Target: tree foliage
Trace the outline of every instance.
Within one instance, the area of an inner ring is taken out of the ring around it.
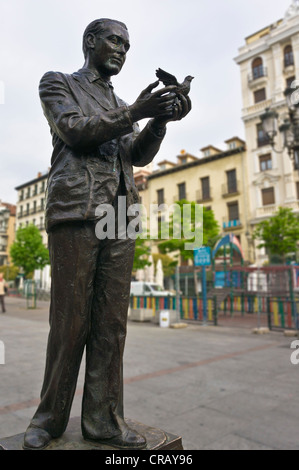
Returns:
[[[137,236],[135,247],[135,252],[133,266],[133,271],[135,271],[139,269],[144,269],[145,267],[150,265],[150,263],[148,260],[148,256],[149,256],[151,252],[150,248],[147,244],[145,239],[138,237]]]
[[[269,219],[261,222],[257,225],[253,233],[253,239],[259,240],[258,248],[266,248],[271,258],[272,257],[281,257],[284,263],[287,255],[296,252],[296,246],[299,239],[299,216],[296,214],[289,208],[280,207],[275,215]]]
[[[39,229],[35,225],[31,224],[25,227],[19,227],[16,233],[16,238],[10,249],[10,254],[14,265],[23,268],[25,278],[36,269],[43,269],[49,262],[49,254],[48,249],[44,246]]]
[[[182,200],[175,203],[180,209],[179,213],[174,213],[171,217],[169,223],[169,237],[160,243],[159,244],[159,251],[164,254],[178,251],[184,260],[193,259],[194,257],[193,249],[186,249],[186,242],[191,243],[195,241],[195,235],[193,238],[189,238],[190,235],[196,231],[201,231],[202,242],[201,246],[209,246],[213,247],[219,237],[220,228],[218,223],[215,218],[213,211],[202,207],[202,226],[197,228],[197,221],[198,214],[197,210],[199,206],[194,202],[190,202],[185,200]],[[186,218],[186,214],[184,214],[184,207],[187,209],[189,205],[189,211],[190,217]],[[163,226],[160,231],[159,238],[165,238]],[[186,230],[184,230],[188,225],[188,238],[186,235]]]

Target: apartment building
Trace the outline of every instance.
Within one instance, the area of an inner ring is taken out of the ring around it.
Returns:
[[[189,201],[194,201],[214,211],[215,217],[221,228],[223,234],[230,232],[237,236],[242,246],[246,260],[253,260],[248,243],[248,200],[246,183],[247,179],[246,158],[246,151],[245,142],[236,136],[225,142],[227,150],[222,150],[210,145],[201,149],[202,153],[202,158],[195,157],[184,150],[177,157],[177,162],[165,160],[158,163],[159,170],[152,172],[147,178],[147,185],[140,192],[147,214],[151,214],[149,204],[154,204],[171,206],[177,201],[185,199]],[[167,215],[160,210],[157,214],[157,218],[163,220]]]
[[[44,224],[45,211],[46,193],[46,188],[48,173],[38,173],[36,178],[14,188],[18,191],[16,222],[16,230],[21,226],[25,226],[32,223],[39,228],[45,244],[47,244],[47,236]]]
[[[0,266],[5,265],[9,265],[11,260],[10,255],[10,247],[14,240],[15,234],[15,226],[16,210],[16,206],[12,204],[0,201]]]
[[[251,233],[257,223],[270,217],[276,212],[279,206],[292,208],[295,212],[299,212],[299,175],[288,155],[287,150],[282,151],[283,147],[283,139],[279,132],[276,138],[275,151],[271,146],[263,130],[261,122],[261,116],[268,107],[278,112],[280,126],[288,113],[284,91],[295,79],[299,79],[299,8],[298,1],[293,0],[284,17],[276,22],[249,36],[245,40],[245,44],[239,49],[239,53],[235,60],[240,68],[243,106],[242,117],[244,123],[247,149],[248,187],[248,194],[250,229]],[[255,248],[257,261],[262,262],[267,259],[264,250],[259,250]]]

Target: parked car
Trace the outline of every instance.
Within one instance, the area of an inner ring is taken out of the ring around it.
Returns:
[[[159,285],[156,283],[140,281],[132,281],[131,284],[131,290],[130,294],[136,296],[167,296],[171,295],[171,296],[175,295],[172,292],[165,290]]]

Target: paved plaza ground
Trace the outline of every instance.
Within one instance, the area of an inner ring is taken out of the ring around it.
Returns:
[[[129,321],[124,363],[125,401],[125,413],[126,417],[182,437],[184,450],[234,450],[299,449],[298,425],[299,417],[299,365],[291,364],[290,357],[293,350],[289,347],[296,337],[287,337],[281,332],[271,332],[265,335],[253,334],[251,325],[246,323],[234,326],[232,322],[216,326],[203,326],[193,323],[182,329],[164,328],[150,322],[142,323]],[[48,329],[48,301],[38,301],[36,309],[27,309],[25,299],[6,297],[7,312],[0,315],[0,339],[5,344],[5,364],[0,366],[0,438],[24,432],[37,406],[43,377]],[[83,362],[81,370],[71,416],[80,416],[84,368]]]

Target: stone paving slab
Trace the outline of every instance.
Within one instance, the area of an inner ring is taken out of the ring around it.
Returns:
[[[299,449],[297,426],[299,415],[299,397],[298,393],[299,365],[293,365],[290,360],[292,337],[286,337],[281,331],[262,335],[253,334],[251,329],[228,326],[202,326],[193,323],[182,329],[162,328],[149,322],[143,323],[129,321],[124,363],[125,414],[128,418],[182,437],[184,449],[189,450],[225,449],[236,450]],[[0,314],[0,340],[5,343],[6,363],[0,366],[0,439],[24,432],[37,406],[43,377],[46,345],[49,327],[48,322],[49,303],[39,301],[35,310],[27,310],[25,300],[7,297],[7,314]],[[71,416],[80,416],[84,373],[84,363],[82,363]]]

